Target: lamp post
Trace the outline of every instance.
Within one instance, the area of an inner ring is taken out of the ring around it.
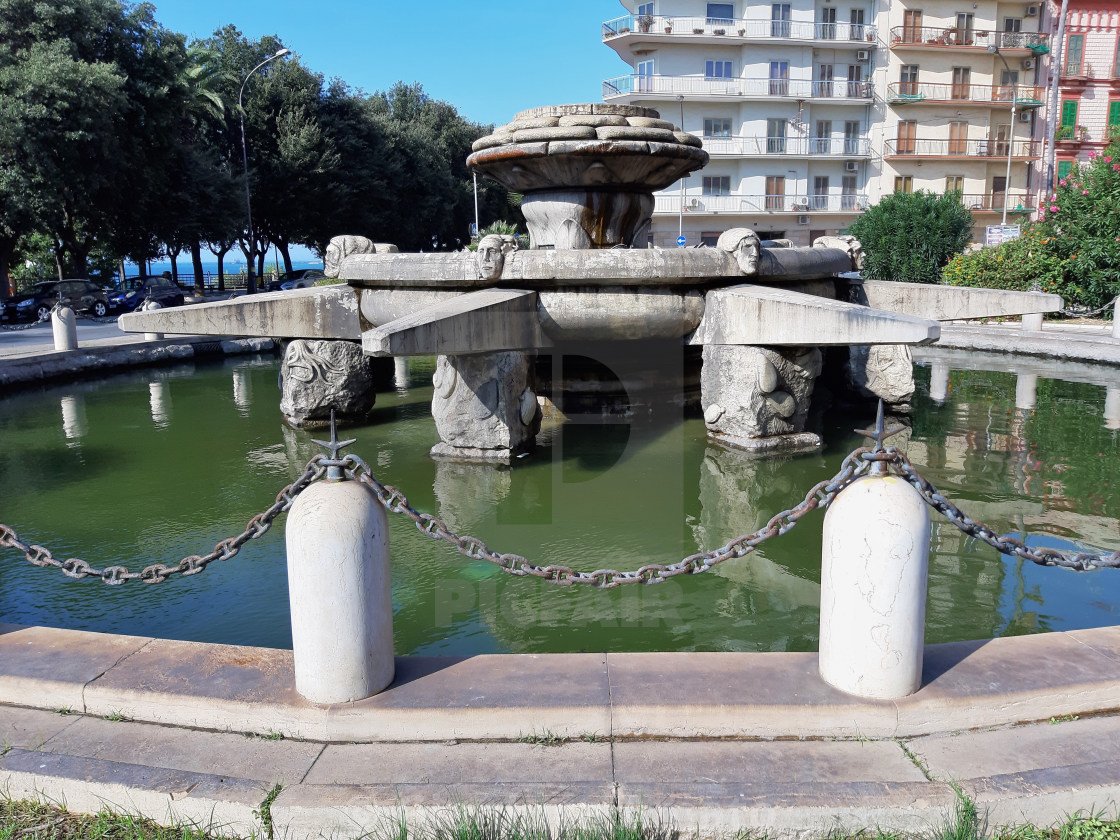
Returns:
[[[685,179],[688,174],[684,174],[680,181],[679,223],[678,238],[683,237],[683,214],[685,198]],[[684,122],[684,95],[678,95],[677,99],[680,105],[681,120],[680,129],[683,133],[685,131]]]
[[[1008,139],[1008,151],[1005,178],[1005,190],[1001,225],[1005,227],[1007,220],[1007,207],[1010,197],[1010,183],[1011,163],[1013,147],[1013,136],[1016,116],[1017,94],[1017,75],[1012,75],[1008,63],[1001,53],[997,44],[993,43],[986,47],[988,51],[1001,59],[1009,78],[1012,82],[1012,92],[1010,121]]]
[[[248,227],[247,232],[249,249],[247,271],[247,294],[254,294],[256,290],[254,275],[255,242],[251,212],[248,163],[247,158],[247,146],[242,99],[245,86],[251,76],[258,70],[273,60],[290,54],[290,49],[282,48],[258,64],[245,76],[239,91],[238,101],[243,159],[245,194]]]

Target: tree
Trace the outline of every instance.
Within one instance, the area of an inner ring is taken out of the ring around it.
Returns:
[[[887,196],[856,219],[849,228],[849,232],[861,241],[864,251],[864,276],[876,280],[893,280],[905,282],[938,283],[944,266],[952,256],[962,251],[969,242],[973,224],[970,213],[962,204],[959,193],[941,195],[921,191],[914,193],[897,192]]]

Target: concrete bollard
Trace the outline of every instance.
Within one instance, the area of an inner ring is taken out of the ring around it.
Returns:
[[[65,351],[74,350],[78,347],[76,327],[76,316],[74,310],[66,306],[52,310],[51,317],[54,347],[56,351]]]
[[[1029,373],[1019,373],[1017,376],[1015,402],[1016,408],[1023,410],[1032,410],[1036,407],[1038,375]]]
[[[153,311],[163,308],[157,301],[147,300],[141,307],[141,311]],[[152,341],[163,340],[165,336],[163,333],[144,333],[145,340]]]
[[[930,523],[927,506],[918,492],[900,477],[872,475],[859,479],[841,492],[828,509],[824,525],[821,592],[819,670],[823,680],[833,686],[858,697],[896,700],[920,689],[923,659]]]
[[[297,497],[289,512],[286,529],[287,560],[296,691],[314,703],[344,703],[368,697],[387,687],[395,678],[387,513],[368,489],[356,481],[327,481],[316,482]]]
[[[1039,332],[1043,330],[1043,313],[1023,314],[1021,321],[1021,329],[1024,331]]]
[[[1112,330],[1111,332],[1112,338],[1120,340],[1120,296],[1118,296],[1114,302]]]

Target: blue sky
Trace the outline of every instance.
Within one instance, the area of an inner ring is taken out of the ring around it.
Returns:
[[[369,93],[386,89],[396,81],[419,82],[432,97],[453,103],[465,117],[480,123],[506,123],[520,109],[551,104],[601,101],[601,81],[630,70],[601,40],[601,22],[627,13],[617,0],[563,0],[547,3],[536,0],[488,0],[472,3],[431,0],[418,4],[372,0],[294,0],[154,0],[156,19],[166,27],[191,37],[206,37],[225,24],[233,24],[250,40],[274,34],[311,70],[329,79],[336,76]]]

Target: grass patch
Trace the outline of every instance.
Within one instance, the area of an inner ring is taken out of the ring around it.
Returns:
[[[132,815],[118,814],[105,810],[93,815],[71,813],[61,808],[28,801],[16,801],[0,799],[0,840],[215,840],[226,835],[219,826],[202,827],[183,824],[170,827],[160,825],[150,820]]]
[[[566,739],[545,729],[539,733],[535,732],[519,736],[516,740],[519,743],[525,743],[544,746],[557,746],[565,743]]]
[[[273,825],[271,811],[271,806],[281,791],[283,786],[277,782],[265,797],[258,809],[253,810],[254,815],[260,820],[265,832],[265,836],[271,840],[274,836]]]
[[[101,717],[103,720],[113,722],[122,722],[130,720],[119,711],[115,711]]]

